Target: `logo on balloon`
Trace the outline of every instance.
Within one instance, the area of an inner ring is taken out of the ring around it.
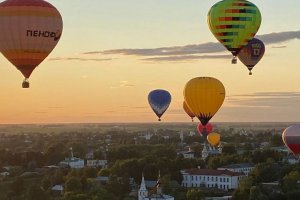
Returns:
[[[29,37],[35,37],[54,38],[54,41],[58,41],[60,39],[61,35],[61,31],[59,30],[58,30],[55,32],[48,31],[32,30],[27,30],[27,32],[26,36]]]

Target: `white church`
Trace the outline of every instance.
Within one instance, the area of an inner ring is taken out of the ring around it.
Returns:
[[[139,191],[138,192],[138,200],[174,200],[174,197],[167,195],[166,195],[162,193],[162,189],[160,181],[160,174],[159,176],[156,184],[157,192],[156,194],[149,195],[148,190],[147,190],[144,178],[144,174],[142,177],[142,180]]]

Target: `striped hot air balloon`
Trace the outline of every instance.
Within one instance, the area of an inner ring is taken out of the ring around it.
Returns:
[[[300,152],[300,125],[293,125],[284,130],[284,131],[282,135],[282,139],[287,148],[295,155],[298,155]]]
[[[210,10],[208,14],[208,24],[211,31],[218,40],[232,53],[234,57],[232,63],[236,64],[236,57],[241,49],[248,44],[249,41],[254,37],[258,30],[261,24],[261,14],[258,8],[252,3],[248,1],[244,0],[224,0],[215,4]]]
[[[62,18],[58,10],[51,4],[43,0],[7,0],[0,3],[0,51],[23,75],[25,79],[22,86],[28,89],[29,85],[28,79],[35,68],[47,57],[57,44],[62,34],[63,26]]]

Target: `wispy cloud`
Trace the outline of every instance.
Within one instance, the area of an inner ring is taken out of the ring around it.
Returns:
[[[48,59],[51,61],[63,60],[88,61],[110,61],[114,59],[110,58],[104,58],[112,55],[135,56],[139,56],[141,61],[158,62],[189,61],[203,59],[225,59],[230,57],[230,53],[223,55],[212,55],[218,53],[219,54],[228,51],[218,42],[206,42],[208,43],[196,44],[192,44],[181,46],[175,46],[155,48],[147,48],[131,49],[127,48],[121,49],[113,49],[109,50],[84,52],[79,55],[81,56],[73,57],[58,57]],[[275,45],[282,44],[294,39],[300,39],[300,30],[296,31],[291,31],[272,33],[261,35],[255,36],[260,39],[267,45]],[[286,48],[286,45],[281,45],[279,46],[274,46],[271,48]],[[93,58],[90,57],[93,56]]]
[[[208,59],[224,59],[231,58],[232,56],[228,54],[229,55],[196,55],[178,56],[173,56],[157,57],[145,58],[141,60],[152,62],[173,62],[191,60]]]
[[[91,58],[75,57],[57,57],[48,59],[50,61],[95,61],[99,62],[108,61],[114,60],[111,58]]]
[[[198,44],[194,44],[182,46],[166,47],[147,49],[115,49],[102,51],[98,51],[86,52],[82,54],[89,54],[87,55],[96,54],[119,54],[124,55],[147,56],[172,56],[176,55],[179,56],[188,55],[201,54],[218,53],[226,51],[226,50],[220,43],[216,42],[207,42],[209,43]],[[293,39],[300,39],[300,30],[298,31],[292,31],[273,33],[261,35],[258,35],[257,38],[261,39],[266,45],[275,44],[281,43],[289,41]],[[205,55],[204,58],[208,58]]]
[[[120,88],[128,87],[132,87],[136,86],[128,81],[122,81],[118,84],[120,85],[114,86],[109,87],[113,89]]]

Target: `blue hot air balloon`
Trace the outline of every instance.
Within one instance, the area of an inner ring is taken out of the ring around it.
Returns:
[[[151,107],[154,112],[158,117],[159,118],[158,121],[161,121],[161,117],[168,108],[171,102],[171,96],[169,92],[165,90],[159,89],[158,89],[150,92],[148,96],[148,101]]]

